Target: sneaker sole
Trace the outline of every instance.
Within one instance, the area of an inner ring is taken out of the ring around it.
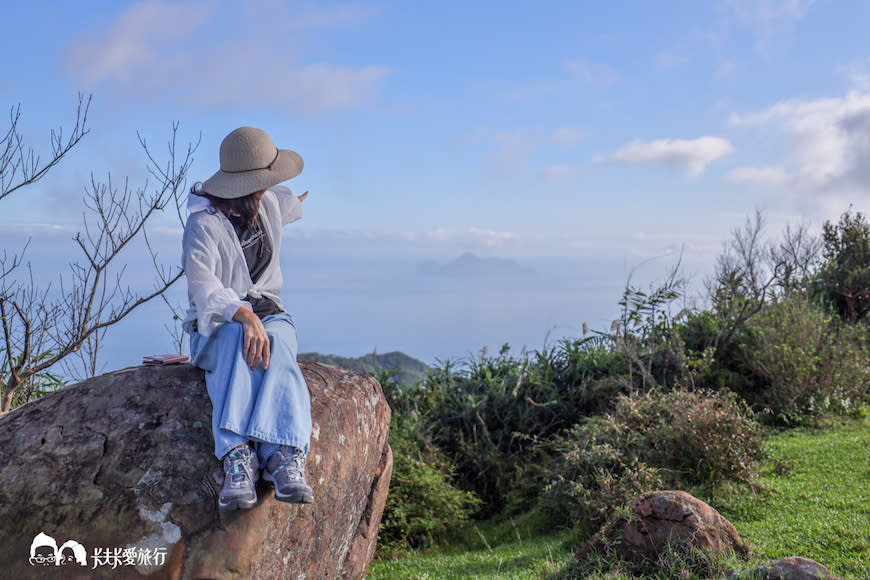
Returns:
[[[250,499],[238,498],[234,498],[226,502],[219,498],[219,504],[218,506],[220,511],[230,511],[240,509],[249,509],[255,507],[257,503],[257,498]]]
[[[307,504],[313,503],[313,492],[309,485],[300,484],[288,493],[281,493],[276,486],[274,490],[276,500],[288,503]],[[268,472],[263,472],[263,480],[269,482],[274,486],[274,480]]]

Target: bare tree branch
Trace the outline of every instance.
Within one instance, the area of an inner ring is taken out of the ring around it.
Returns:
[[[71,151],[89,132],[87,128],[87,117],[92,97],[79,94],[75,125],[68,139],[64,143],[62,127],[52,131],[50,135],[52,155],[47,163],[41,165],[40,158],[32,148],[25,146],[22,136],[18,131],[18,123],[20,119],[20,105],[10,111],[10,126],[6,134],[0,141],[0,193],[1,200],[19,189],[39,181]]]
[[[159,262],[156,249],[149,238],[146,226],[172,202],[181,220],[181,197],[196,146],[189,144],[183,158],[176,158],[176,138],[179,124],[174,123],[168,149],[169,160],[161,164],[139,134],[139,141],[145,152],[150,178],[142,188],[133,189],[125,178],[122,187],[116,187],[110,174],[104,183],[93,176],[85,189],[83,225],[72,240],[81,252],[78,260],[71,260],[67,274],[58,276],[57,290],[50,292],[51,286],[41,288],[35,283],[31,269],[29,279],[12,279],[12,274],[22,262],[23,254],[0,257],[0,312],[4,340],[0,373],[0,413],[9,410],[15,401],[24,402],[34,393],[43,391],[41,384],[57,382],[50,369],[61,362],[69,374],[77,374],[69,355],[77,354],[84,376],[96,373],[98,366],[98,352],[108,330],[144,304],[165,293],[184,273],[179,267],[169,268]],[[88,132],[86,124],[90,100],[80,96],[75,125],[69,138],[64,140],[61,129],[51,134],[52,158],[44,165],[30,147],[26,147],[18,129],[19,109],[13,110],[9,129],[0,141],[0,199],[44,177]],[[126,260],[133,258],[129,249],[139,237],[143,240],[155,273],[155,284],[149,292],[135,289],[128,284]]]

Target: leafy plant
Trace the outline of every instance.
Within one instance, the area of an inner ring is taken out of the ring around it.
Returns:
[[[388,496],[381,522],[379,541],[387,549],[396,550],[426,547],[443,539],[470,519],[481,503],[474,494],[460,489],[453,484],[454,469],[445,455],[427,439],[425,426],[410,394],[420,386],[408,387],[396,381],[394,371],[380,368],[375,374],[382,386],[393,411],[389,440],[393,453],[393,469]]]
[[[418,407],[430,426],[432,441],[450,457],[456,468],[463,488],[473,490],[483,501],[489,516],[507,507],[524,506],[535,499],[543,487],[540,450],[535,441],[548,438],[569,428],[578,418],[602,410],[610,399],[624,387],[611,378],[622,368],[621,357],[597,343],[592,336],[572,341],[564,341],[551,349],[517,357],[511,356],[509,346],[505,344],[496,356],[483,356],[458,367],[448,363],[431,373],[419,398]]]
[[[551,478],[542,502],[558,520],[567,516],[577,525],[584,527],[610,517],[618,507],[644,492],[664,486],[678,488],[715,484],[727,480],[749,481],[755,476],[758,463],[762,456],[762,433],[750,410],[731,392],[689,391],[680,389],[668,392],[657,390],[620,396],[613,411],[602,416],[589,418],[548,443],[557,459],[550,467]]]
[[[30,401],[38,399],[50,393],[62,388],[67,384],[65,380],[57,374],[47,371],[43,371],[30,377],[14,394],[12,401],[12,407],[17,407]],[[41,353],[39,360],[34,361],[38,363],[53,356],[51,352]],[[5,372],[0,372],[0,383],[5,382],[6,380]],[[16,359],[16,365],[21,364]]]
[[[862,320],[870,311],[870,226],[861,212],[846,211],[835,226],[829,221],[823,225],[823,262],[816,276],[816,289],[820,296],[835,307],[836,311],[846,320],[853,321]]]
[[[751,346],[747,349],[748,365],[766,379],[765,389],[749,395],[749,402],[763,413],[770,421],[780,424],[812,423],[825,413],[850,413],[867,400],[870,380],[870,359],[861,330],[830,315],[798,293],[793,293],[773,301],[747,324]]]

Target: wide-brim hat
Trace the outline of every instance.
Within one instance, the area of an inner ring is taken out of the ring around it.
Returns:
[[[220,148],[220,170],[202,184],[202,191],[216,197],[227,199],[239,198],[273,186],[299,175],[303,169],[303,161],[300,155],[294,151],[286,149],[278,149],[269,135],[263,130],[252,127],[240,127],[227,135],[222,142]]]

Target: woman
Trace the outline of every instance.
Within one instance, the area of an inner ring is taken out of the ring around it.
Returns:
[[[304,163],[296,152],[278,149],[265,131],[250,127],[242,127],[229,133],[220,146],[220,170],[203,183],[194,184],[188,203],[190,214],[184,230],[182,262],[187,277],[190,306],[183,327],[190,335],[192,363],[205,370],[206,384],[213,406],[212,425],[216,456],[224,462],[225,478],[219,498],[220,510],[252,508],[257,502],[255,485],[262,467],[264,480],[274,482],[276,499],[292,503],[312,503],[314,494],[305,479],[304,466],[312,429],[309,392],[296,360],[297,336],[293,318],[285,312],[279,296],[283,283],[279,261],[282,226],[302,217],[302,203],[308,192],[298,197],[288,188],[276,185],[300,174]]]

